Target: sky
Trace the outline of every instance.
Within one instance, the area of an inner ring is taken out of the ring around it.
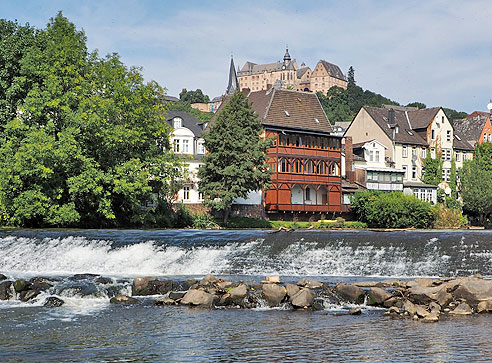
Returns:
[[[313,68],[320,59],[337,64],[345,74],[350,66],[354,67],[356,84],[403,104],[417,101],[425,103],[428,107],[443,106],[470,113],[475,110],[484,110],[492,97],[492,0],[430,0],[278,1],[236,1],[232,0],[194,1],[121,0],[117,1],[93,0],[66,1],[56,0],[1,0],[0,5],[0,18],[26,23],[41,29],[61,10],[67,18],[86,33],[89,50],[98,49],[100,55],[116,52],[127,66],[141,66],[146,80],[154,80],[167,89],[169,95],[178,96],[182,89],[194,90],[199,88],[211,98],[223,94],[226,88],[231,54],[237,67],[242,67],[247,60],[256,63],[271,63],[282,59],[287,45],[292,58]]]

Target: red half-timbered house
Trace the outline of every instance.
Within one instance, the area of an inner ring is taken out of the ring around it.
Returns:
[[[267,213],[290,212],[309,212],[318,213],[341,212],[341,137],[332,135],[332,128],[316,95],[312,93],[293,91],[273,88],[267,91],[251,92],[248,96],[252,107],[257,113],[265,130],[264,137],[274,138],[273,146],[267,150],[268,162],[272,175],[272,187],[262,194],[262,202]]]

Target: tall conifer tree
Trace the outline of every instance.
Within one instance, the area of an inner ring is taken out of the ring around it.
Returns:
[[[232,203],[237,198],[246,198],[249,192],[269,188],[270,174],[267,168],[265,152],[271,144],[271,140],[260,138],[263,131],[260,120],[250,106],[247,98],[241,92],[236,91],[229,101],[218,114],[213,125],[208,133],[204,135],[205,145],[208,153],[204,159],[204,164],[200,169],[198,175],[201,180],[199,185],[206,204],[214,210],[223,212],[224,223],[227,222]]]

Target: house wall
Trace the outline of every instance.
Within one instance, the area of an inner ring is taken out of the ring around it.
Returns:
[[[336,86],[346,89],[347,87],[347,81],[342,80],[331,76],[327,71],[323,65],[323,64],[320,60],[313,70],[311,76],[310,84],[312,92],[322,92],[324,95],[331,87]]]
[[[347,129],[344,136],[351,136],[354,144],[371,140],[376,139],[386,147],[385,155],[393,160],[393,145],[392,141],[385,133],[375,122],[366,111],[364,108],[361,108],[352,122]]]
[[[481,144],[485,142],[492,142],[492,125],[490,121],[490,118],[487,118],[485,122],[484,127],[482,130],[482,131],[478,140],[478,143]]]

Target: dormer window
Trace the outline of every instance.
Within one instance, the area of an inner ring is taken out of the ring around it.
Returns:
[[[286,110],[284,110],[286,116],[289,117],[290,117],[290,115],[288,111]]]
[[[182,126],[182,119],[178,117],[175,117],[173,120],[173,125],[174,129],[181,128]]]

